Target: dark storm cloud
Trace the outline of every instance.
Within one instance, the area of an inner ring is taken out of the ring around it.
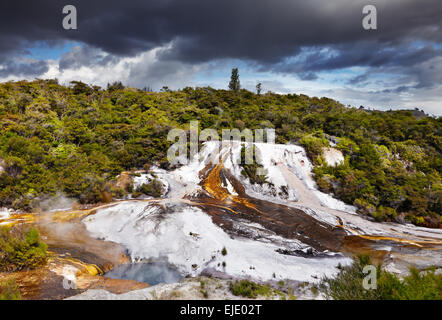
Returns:
[[[82,66],[88,66],[99,65],[104,66],[117,60],[116,56],[110,55],[103,55],[102,51],[94,47],[87,45],[73,47],[69,52],[64,53],[60,58],[59,65],[60,70],[70,69],[74,68],[78,68]]]
[[[32,76],[36,77],[47,72],[49,69],[47,62],[43,61],[25,61],[7,60],[2,62],[2,67],[0,70],[0,77],[6,77],[10,75],[19,76]]]
[[[318,79],[318,77],[315,73],[311,72],[301,72],[297,74],[301,80],[310,81]]]
[[[160,0],[156,1],[140,0],[125,1],[115,0],[84,0],[62,1],[47,0],[31,1],[16,0],[1,2],[0,7],[0,62],[10,56],[22,52],[24,48],[34,41],[48,41],[55,43],[66,40],[75,40],[117,56],[128,56],[170,43],[169,47],[158,52],[158,57],[162,60],[182,61],[188,63],[200,63],[216,59],[235,58],[249,61],[264,70],[285,73],[296,73],[301,79],[314,80],[317,72],[354,66],[383,67],[416,65],[440,55],[440,50],[431,46],[435,43],[442,44],[442,0],[373,0],[368,2],[361,0],[215,0]],[[375,4],[378,10],[378,30],[366,31],[361,27],[362,7],[367,4]],[[62,7],[67,4],[74,4],[78,11],[78,30],[62,30]],[[95,54],[89,49],[84,49],[90,51],[64,56],[59,64],[62,69],[92,63],[86,58]],[[95,56],[94,63],[106,63]],[[416,41],[423,42],[424,46],[417,46]],[[312,49],[306,55],[305,48]],[[288,57],[299,57],[292,61]]]
[[[410,41],[406,42],[395,45],[397,46],[387,45],[381,47],[372,42],[361,42],[356,45],[350,44],[332,45],[323,50],[315,49],[299,54],[295,59],[289,58],[275,64],[262,64],[258,69],[262,71],[269,71],[298,74],[301,79],[305,80],[309,80],[305,75],[310,76],[314,79],[315,72],[336,70],[356,66],[369,68],[372,75],[374,71],[383,72],[395,67],[402,68],[402,72],[406,73],[408,68],[433,59],[442,56],[442,47],[437,47],[432,43],[420,44]],[[363,84],[368,78],[368,74],[363,74],[355,77],[348,82],[351,84]],[[440,64],[437,66],[432,66],[442,68]]]

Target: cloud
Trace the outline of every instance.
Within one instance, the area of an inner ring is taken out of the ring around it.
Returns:
[[[158,51],[154,49],[153,51],[141,55],[139,61],[132,67],[127,81],[128,85],[139,87],[149,86],[157,90],[163,86],[167,86],[171,89],[183,88],[185,86],[191,86],[195,84],[195,77],[198,72],[207,68],[207,64],[191,64],[178,61],[164,61],[160,60],[151,53]]]
[[[76,46],[72,48],[69,52],[64,53],[61,57],[59,61],[59,68],[61,71],[67,69],[72,69],[79,68],[83,66],[92,66],[96,65],[101,66],[105,66],[109,64],[117,62],[118,58],[112,55],[108,54],[97,48],[87,45],[81,46]]]
[[[171,43],[173,44],[160,54],[165,59],[199,63],[222,58],[235,58],[257,61],[261,63],[275,63],[300,52],[303,47],[317,47],[369,43],[379,46],[394,45],[410,38],[442,42],[441,28],[442,4],[439,0],[374,0],[369,2],[377,6],[379,14],[379,29],[373,32],[361,29],[362,8],[367,2],[362,0],[307,1],[295,0],[228,0],[218,1],[196,0],[167,0],[157,1],[135,0],[125,3],[116,0],[70,1],[78,10],[78,30],[63,30],[62,25],[62,4],[49,0],[32,1],[3,1],[0,7],[0,32],[5,39],[0,46],[1,51],[20,48],[20,38],[28,42],[47,40],[52,41],[75,40],[120,56],[129,56]]]
[[[178,61],[160,61],[157,56],[158,51],[162,49],[161,47],[146,51],[138,54],[132,57],[122,57],[107,53],[99,49],[88,46],[84,47],[77,46],[72,48],[69,52],[63,54],[59,60],[50,62],[50,67],[48,71],[40,77],[45,78],[56,78],[62,83],[68,84],[70,81],[79,80],[104,87],[109,83],[116,81],[122,81],[125,85],[139,88],[148,87],[158,90],[164,86],[168,86],[172,89],[177,89],[187,85],[192,85],[197,72],[207,67],[203,64],[197,65],[185,63]]]
[[[5,78],[12,75],[14,76],[31,77],[35,77],[40,75],[48,71],[49,67],[46,61],[27,59],[14,59],[12,58],[2,62],[4,63],[0,64],[0,77]]]
[[[353,68],[364,70],[348,78],[340,89],[349,91],[344,95],[351,100],[373,99],[373,104],[387,103],[420,104],[422,98],[429,104],[425,92],[439,108],[442,94],[436,92],[442,83],[442,2],[438,0],[360,0],[308,0],[225,0],[221,1],[199,0],[133,0],[126,2],[118,0],[70,0],[69,4],[76,6],[78,13],[78,30],[63,30],[62,25],[62,8],[65,3],[51,0],[28,1],[17,0],[0,2],[0,75],[3,79],[12,77],[23,78],[55,76],[64,81],[77,79],[100,84],[120,80],[130,85],[160,87],[165,84],[172,88],[197,83],[196,75],[218,61],[241,61],[258,73],[269,73],[275,76],[295,77],[302,82],[309,81],[319,84],[325,76],[334,83],[341,79],[338,72]],[[62,55],[57,61],[24,59],[30,48],[41,42],[52,48],[69,41],[80,44]],[[367,4],[375,5],[378,12],[378,30],[367,31],[362,28],[362,8]],[[343,91],[335,91],[337,95],[344,96]],[[288,85],[278,86],[288,91]]]
[[[331,96],[338,100],[345,105],[359,106],[361,105],[367,108],[383,110],[398,109],[412,109],[416,108],[425,110],[427,113],[438,116],[442,116],[442,104],[440,98],[440,93],[442,89],[442,85],[424,89],[406,88],[406,89],[399,87],[392,89],[382,90],[376,90],[358,89],[346,87],[321,91],[324,96]]]

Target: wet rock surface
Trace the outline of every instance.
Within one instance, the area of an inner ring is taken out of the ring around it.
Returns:
[[[442,269],[442,232],[403,224],[373,222],[357,215],[347,206],[316,190],[311,178],[311,166],[300,147],[277,145],[271,155],[266,154],[267,162],[274,167],[265,169],[276,175],[272,179],[296,193],[298,201],[290,201],[277,196],[260,195],[239,172],[229,158],[234,146],[218,151],[222,156],[218,163],[213,161],[213,146],[209,144],[201,162],[194,162],[170,172],[155,167],[151,171],[168,187],[167,198],[121,201],[85,209],[35,214],[4,214],[0,223],[27,224],[38,227],[44,241],[48,244],[51,255],[47,265],[39,269],[11,274],[0,274],[0,278],[16,277],[24,299],[62,299],[68,297],[100,299],[202,299],[198,274],[214,277],[209,298],[234,299],[224,288],[230,280],[243,277],[272,281],[316,282],[320,272],[333,272],[334,266],[357,254],[369,254],[375,264],[382,263],[387,270],[402,275],[406,274],[408,267],[413,266],[423,269],[433,265]],[[138,260],[149,262],[151,258],[162,258],[180,268],[180,273],[192,277],[173,284],[160,284],[151,288],[141,278],[131,277],[137,280],[111,279],[102,275],[114,268]],[[76,280],[76,288],[65,289],[62,281],[73,276]],[[126,171],[117,182],[126,185],[131,182]],[[270,146],[259,146],[264,153]],[[223,247],[227,247],[226,254],[222,253]],[[310,293],[304,297],[315,298]]]

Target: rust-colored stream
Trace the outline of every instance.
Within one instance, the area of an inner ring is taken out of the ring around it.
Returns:
[[[112,269],[115,265],[129,262],[129,258],[126,256],[124,248],[118,244],[96,239],[90,236],[81,220],[85,217],[94,213],[99,209],[109,207],[119,202],[95,206],[89,209],[53,212],[13,214],[8,218],[0,221],[4,225],[12,227],[18,227],[22,225],[35,227],[39,229],[41,237],[48,245],[48,260],[45,266],[32,270],[26,270],[10,273],[0,271],[0,280],[14,278],[19,287],[22,299],[62,299],[82,292],[92,288],[101,288],[116,293],[121,293],[147,287],[148,284],[128,280],[110,279],[101,275]],[[75,275],[75,287],[66,287],[64,283],[67,272]]]

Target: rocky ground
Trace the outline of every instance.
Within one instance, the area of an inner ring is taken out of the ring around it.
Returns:
[[[68,300],[92,300],[96,299],[103,300],[199,300],[203,299],[222,300],[227,300],[250,299],[246,297],[233,295],[230,289],[230,283],[235,280],[216,279],[218,278],[199,276],[201,277],[186,278],[177,283],[169,284],[162,284],[142,289],[120,294],[115,294],[102,289],[92,289],[78,295],[68,298]],[[255,299],[266,299],[283,300],[296,299],[301,300],[322,299],[322,297],[310,284],[306,283],[281,282],[279,283],[273,282],[268,285],[274,290],[266,295],[259,295]]]
[[[260,298],[277,299],[321,299],[314,287],[322,275],[334,275],[337,265],[351,263],[351,256],[362,253],[370,255],[376,263],[382,263],[386,269],[404,276],[411,265],[424,269],[430,266],[442,267],[442,230],[421,228],[404,224],[373,222],[355,213],[353,208],[317,190],[311,175],[312,166],[303,150],[300,146],[255,144],[261,154],[262,166],[267,175],[268,184],[254,185],[241,174],[241,168],[232,158],[241,146],[234,143],[218,149],[216,143],[208,143],[201,152],[199,158],[173,171],[151,168],[149,173],[136,172],[136,184],[140,185],[155,178],[163,184],[163,197],[153,199],[125,199],[93,208],[19,215],[4,210],[0,216],[1,224],[28,224],[38,227],[51,252],[48,264],[41,269],[13,274],[0,274],[0,277],[16,276],[24,298],[62,299],[73,295],[72,299],[241,299],[245,297],[234,296],[229,288],[234,279],[250,279],[270,286],[273,293]],[[105,272],[122,263],[155,261],[161,259],[174,266],[185,278],[179,282],[151,286],[135,281],[106,278]],[[328,149],[328,161],[338,164],[341,159],[336,150]],[[131,173],[124,172],[117,181],[120,185],[132,183]],[[67,290],[63,284],[65,280],[76,279],[76,288]]]

